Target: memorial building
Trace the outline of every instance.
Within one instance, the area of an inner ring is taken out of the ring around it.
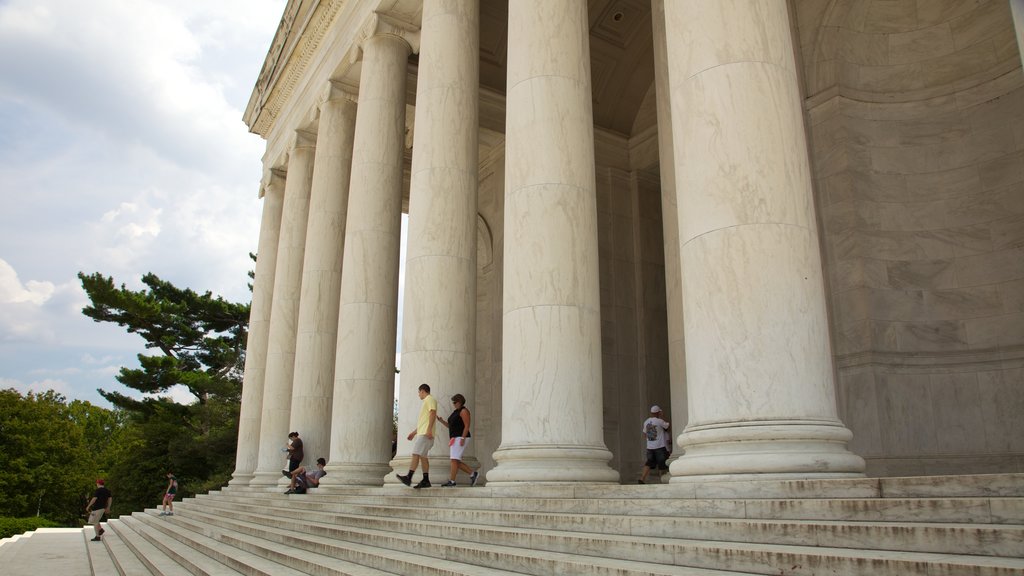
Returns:
[[[674,442],[671,483],[745,479],[783,480],[1024,472],[1024,79],[1020,47],[1024,6],[1006,0],[289,0],[245,114],[247,126],[267,141],[260,190],[263,204],[233,486],[277,486],[288,431],[300,431],[308,461],[327,456],[325,486],[383,486],[408,469],[421,383],[428,383],[444,417],[459,392],[474,415],[467,461],[494,487],[525,483],[635,483],[645,456],[640,427],[653,403],[664,408]],[[391,453],[396,351],[401,352],[397,455]],[[403,299],[399,300],[401,214],[409,215]],[[447,470],[447,439],[439,427],[434,476]]]

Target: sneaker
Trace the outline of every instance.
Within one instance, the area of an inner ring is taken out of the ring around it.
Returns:
[[[413,488],[418,489],[425,488],[429,488],[433,485],[427,480],[422,480]]]
[[[101,536],[105,533],[105,529],[103,529],[102,526],[99,530],[98,535]]]
[[[642,484],[641,485],[645,484],[645,481],[643,480],[638,480],[638,484]]]
[[[294,492],[294,490],[293,489],[289,489],[285,491],[284,494],[293,494]]]
[[[456,487],[457,485],[455,481],[450,480],[441,485],[441,487]]]
[[[99,536],[96,536],[90,540],[96,542],[101,541],[101,537]]]
[[[411,477],[409,476],[405,476],[396,474],[396,476],[401,482],[407,486],[411,486]]]
[[[479,476],[479,470],[473,472],[470,476],[470,487],[475,486],[478,480]]]
[[[168,511],[167,516],[173,516],[174,514],[173,512],[169,512]]]
[[[281,470],[281,471],[284,477],[289,478],[291,477],[291,473],[288,471],[284,469]]]
[[[159,516],[166,516],[167,514],[167,512],[163,512],[163,511],[159,513]]]

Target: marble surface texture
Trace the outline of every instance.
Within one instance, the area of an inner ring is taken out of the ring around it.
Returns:
[[[236,452],[236,467],[232,475],[231,485],[248,485],[256,469],[259,451],[265,372],[275,271],[282,216],[285,181],[283,177],[273,172],[265,190],[258,249],[259,256],[256,263],[250,314],[239,420],[239,428]]]
[[[402,180],[402,160],[405,126],[405,63],[412,49],[409,43],[394,34],[376,34],[367,39],[364,48],[349,197],[334,382],[330,455],[325,484],[382,484],[390,455],[391,423],[397,324]]]
[[[438,415],[447,418],[452,408],[450,397],[457,392],[466,397],[468,406],[475,407],[476,288],[478,163],[478,102],[479,3],[475,1],[425,0],[423,7],[414,140],[411,173],[402,350],[402,384],[399,395],[398,451],[392,465],[396,473],[408,471],[412,444],[405,436],[415,428],[420,405],[417,389],[421,383],[427,383],[438,403]],[[442,425],[436,423],[433,453],[439,466],[436,480],[446,477],[448,435]],[[475,454],[472,442],[465,455],[466,460]]]
[[[357,106],[352,95],[335,90],[321,108],[317,144],[310,197],[310,204],[298,315],[290,429],[302,431],[306,458],[304,464],[309,470],[314,467],[317,458],[329,456],[337,332],[348,194]]]
[[[257,469],[250,485],[277,485],[282,478],[280,471],[286,459],[280,449],[286,445],[289,429],[297,320],[314,158],[316,145],[300,134],[290,156],[284,196],[281,230],[276,265],[273,302],[271,312],[260,434],[260,446]]]
[[[619,475],[606,464],[611,456],[603,444],[601,381],[599,280],[598,276],[593,121],[591,109],[587,6],[583,0],[560,2],[520,2],[509,5],[509,36],[518,39],[509,45],[508,72],[505,213],[505,275],[503,312],[502,444],[494,456],[499,465],[487,473],[487,483],[531,481],[616,481]]]
[[[860,474],[864,462],[844,448],[851,434],[837,421],[820,259],[811,201],[810,174],[785,2],[773,0],[732,2],[672,2],[665,5],[679,219],[689,406],[689,421],[679,443],[687,453],[672,464],[672,475],[717,478],[759,470],[774,474]]]

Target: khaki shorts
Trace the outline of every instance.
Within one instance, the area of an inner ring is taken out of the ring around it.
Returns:
[[[434,443],[434,439],[429,438],[425,435],[416,435],[413,442],[412,454],[421,456],[422,457],[427,457]]]
[[[94,524],[99,523],[105,513],[105,509],[97,509],[99,510],[94,510],[90,512],[87,523],[90,524]]]

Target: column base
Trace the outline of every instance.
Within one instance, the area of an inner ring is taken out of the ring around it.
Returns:
[[[574,447],[554,446],[547,447],[531,445],[526,447],[501,447],[493,454],[497,463],[496,467],[485,474],[487,486],[513,485],[521,482],[539,483],[619,483],[619,473],[607,465],[613,455],[604,447],[592,447],[578,446]]]
[[[362,486],[383,486],[385,476],[391,470],[386,464],[374,463],[347,463],[345,464],[328,464],[325,468],[326,475],[321,478],[319,486],[326,487],[349,486],[353,485]]]
[[[281,481],[284,481],[285,487],[288,483],[288,479],[284,478],[280,468],[279,470],[272,472],[263,472],[257,471],[253,476],[248,485],[251,487],[273,487],[281,485]]]
[[[246,474],[233,474],[231,479],[228,483],[228,486],[237,487],[244,487],[249,485],[255,475],[251,473]]]
[[[700,427],[688,427],[679,438],[678,443],[686,453],[669,466],[673,482],[758,479],[771,480],[822,478],[848,478],[864,476],[865,463],[862,458],[848,451],[846,444],[852,437],[852,433],[838,422],[806,421],[764,421],[723,424]]]

